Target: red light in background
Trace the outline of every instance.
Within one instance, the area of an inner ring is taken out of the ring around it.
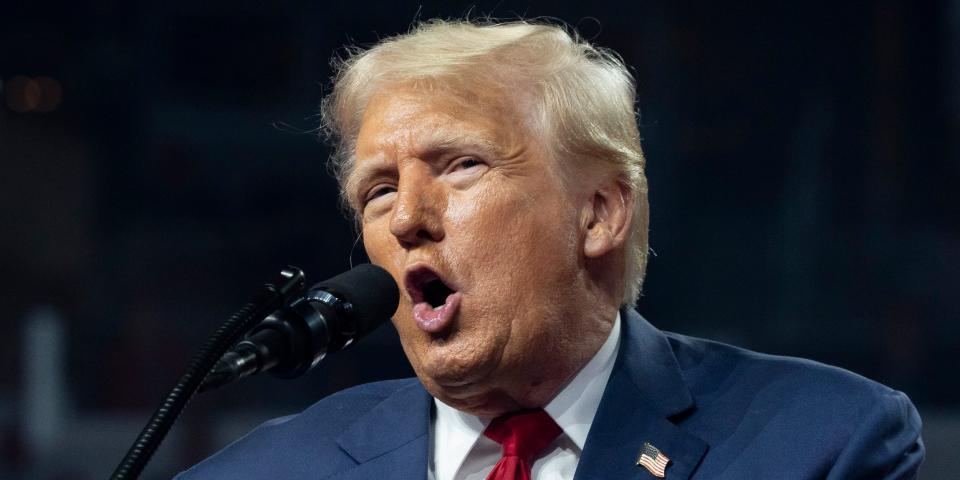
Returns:
[[[46,113],[54,111],[60,104],[62,100],[62,88],[59,82],[49,77],[44,76],[36,77],[36,82],[39,86],[41,91],[40,101],[36,107],[37,111]]]
[[[60,83],[50,77],[42,76],[35,78],[31,78],[21,75],[16,75],[6,82],[3,89],[7,107],[14,112],[23,113],[34,111],[47,113],[56,110],[62,101],[63,93]]]
[[[10,79],[6,86],[6,104],[12,110],[19,113],[23,113],[31,111],[39,104],[40,88],[36,82],[29,78],[21,75],[17,75]]]

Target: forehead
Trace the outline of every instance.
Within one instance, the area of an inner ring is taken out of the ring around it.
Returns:
[[[520,124],[525,123],[522,114],[501,96],[495,93],[457,92],[446,90],[409,87],[396,87],[380,91],[371,98],[365,109],[357,139],[356,156],[358,161],[381,154],[410,155],[426,148],[442,148],[473,143],[495,150],[506,148],[526,130]]]
[[[482,154],[505,158],[538,142],[531,133],[529,111],[521,101],[516,101],[517,95],[504,95],[495,89],[458,92],[446,89],[406,86],[382,89],[373,95],[366,105],[357,137],[352,165],[344,179],[344,189],[350,202],[355,201],[356,190],[366,179],[394,170],[399,160],[412,157],[422,158],[460,149],[465,153]]]

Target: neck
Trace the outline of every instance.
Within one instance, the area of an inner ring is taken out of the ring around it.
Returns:
[[[548,404],[590,360],[598,351],[608,337],[617,315],[617,305],[608,303],[603,305],[595,304],[589,312],[581,311],[565,318],[571,319],[565,335],[552,335],[549,340],[545,339],[536,353],[536,359],[527,358],[525,364],[502,369],[512,374],[503,376],[496,382],[489,382],[490,387],[472,398],[440,399],[457,409],[481,417],[494,417],[522,409],[542,408]]]

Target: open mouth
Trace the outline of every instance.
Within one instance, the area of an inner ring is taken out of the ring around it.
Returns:
[[[444,305],[448,296],[456,292],[433,271],[426,267],[418,267],[408,272],[404,283],[411,298],[414,304],[426,302],[433,308],[437,308]]]
[[[455,286],[447,282],[434,271],[426,266],[418,266],[408,271],[404,279],[404,284],[413,304],[413,316],[417,325],[421,330],[431,333],[437,333],[443,331],[450,323],[458,309],[462,296]]]
[[[424,301],[428,302],[433,308],[437,308],[445,304],[446,298],[451,294],[455,292],[446,285],[443,281],[437,278],[425,282],[422,286]]]

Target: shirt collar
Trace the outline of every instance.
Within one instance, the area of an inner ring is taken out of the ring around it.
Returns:
[[[612,329],[608,337],[595,355],[554,398],[544,409],[570,439],[582,451],[592,422],[613,367],[619,347],[621,318],[618,312]],[[434,420],[434,445],[441,445],[444,455],[434,455],[434,467],[438,478],[452,478],[491,420],[462,412],[434,398],[436,416]]]
[[[614,364],[620,341],[620,315],[618,311],[612,330],[605,342],[594,356],[575,376],[571,381],[544,409],[556,422],[567,436],[582,450]]]

